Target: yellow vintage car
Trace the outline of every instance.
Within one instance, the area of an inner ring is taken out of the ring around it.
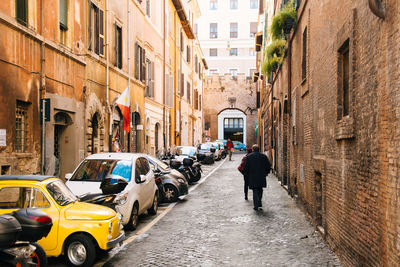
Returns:
[[[78,200],[60,179],[48,176],[28,175],[13,175],[11,176],[0,176],[0,214],[10,213],[21,208],[38,208],[47,213],[53,219],[53,226],[47,237],[41,239],[38,242],[43,248],[48,256],[57,256],[64,254],[66,260],[69,265],[78,266],[89,266],[93,265],[98,250],[109,250],[119,243],[123,241],[124,237],[120,215],[111,209],[103,206],[92,204],[79,202]]]

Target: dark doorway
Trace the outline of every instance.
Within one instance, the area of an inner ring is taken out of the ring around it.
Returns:
[[[99,153],[100,151],[100,143],[99,124],[99,116],[97,112],[93,115],[93,117],[91,122],[92,126],[92,130],[91,141],[92,141],[91,152],[92,154]]]
[[[133,112],[132,115],[132,122],[134,127],[132,135],[132,144],[133,152],[137,152],[136,153],[140,151],[139,137],[139,133],[137,128],[140,123],[140,114],[137,112]]]
[[[155,128],[155,137],[154,135],[155,141],[155,153],[157,153],[159,149],[159,132],[160,124],[158,123],[156,123]]]
[[[230,139],[233,141],[238,141],[243,143],[244,122],[242,118],[225,118],[224,121],[224,138],[225,140]]]

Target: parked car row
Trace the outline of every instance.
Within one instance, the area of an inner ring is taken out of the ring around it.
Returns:
[[[173,202],[178,200],[180,196],[188,194],[189,183],[193,183],[201,179],[201,169],[200,164],[194,161],[193,156],[197,153],[195,147],[179,147],[176,159],[172,159],[170,165],[150,155],[129,153],[103,153],[90,155],[81,162],[72,173],[66,175],[66,183],[55,177],[35,175],[0,176],[0,214],[7,214],[26,208],[41,211],[48,215],[52,223],[51,230],[37,242],[38,252],[42,251],[49,256],[55,256],[64,255],[66,262],[72,266],[89,266],[93,265],[98,251],[108,251],[126,238],[124,230],[134,230],[138,224],[139,216],[146,212],[150,215],[156,214],[159,202]],[[32,258],[36,258],[35,263],[40,266],[46,266],[44,259],[40,260],[36,253],[32,253]],[[0,219],[0,235],[7,234],[15,235],[16,229],[8,233],[4,233]],[[182,165],[185,175],[175,166]],[[35,248],[27,244],[26,248],[30,248],[35,252]],[[10,238],[10,242],[20,242]]]
[[[66,262],[72,266],[93,266],[98,251],[108,251],[125,239],[125,230],[133,230],[137,227],[140,215],[146,212],[150,215],[156,215],[158,208],[159,202],[175,202],[182,196],[188,194],[189,185],[201,180],[202,164],[211,164],[226,157],[226,152],[223,141],[202,143],[195,147],[191,146],[179,146],[173,154],[165,155],[160,159],[149,155],[136,153],[102,153],[90,155],[81,162],[72,173],[67,174],[65,183],[57,177],[34,175],[18,175],[0,176],[0,234],[3,242],[6,236],[13,237],[0,245],[0,254],[10,249],[11,244],[16,244],[23,241],[17,239],[18,225],[15,224],[16,229],[10,229],[5,226],[11,219],[5,219],[1,217],[26,209],[33,213],[42,212],[49,218],[51,225],[48,232],[42,233],[41,240],[33,240],[25,245],[25,253],[29,247],[34,252],[30,253],[33,262],[40,266],[47,266],[47,259],[42,255],[53,256],[64,255]]]

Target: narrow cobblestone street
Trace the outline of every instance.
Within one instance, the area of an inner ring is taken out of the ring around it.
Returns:
[[[248,201],[244,200],[242,175],[236,169],[243,154],[236,154],[231,162],[227,161],[202,184],[181,201],[163,218],[149,230],[124,247],[103,266],[340,266],[339,261],[323,242],[321,237],[316,233],[303,214],[297,207],[295,202],[279,184],[275,176],[269,174],[268,181],[268,188],[264,191],[262,211],[253,211],[252,206],[252,195],[250,190]]]

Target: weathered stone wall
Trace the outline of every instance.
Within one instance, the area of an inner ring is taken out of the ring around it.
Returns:
[[[211,140],[218,139],[218,116],[221,111],[230,108],[235,108],[243,111],[246,115],[246,125],[247,137],[246,144],[251,145],[257,142],[255,131],[255,122],[257,121],[256,102],[256,89],[255,84],[249,80],[247,80],[245,74],[238,74],[237,79],[236,80],[232,79],[230,75],[219,76],[215,73],[212,77],[207,77],[205,81],[204,108],[204,121],[210,125],[210,136]],[[232,106],[228,98],[235,98],[236,100]]]
[[[399,252],[400,242],[398,238],[400,227],[398,196],[400,188],[399,183],[399,121],[400,79],[399,58],[400,24],[398,20],[400,9],[400,4],[394,0],[385,1],[386,18],[382,20],[373,15],[366,1],[327,1],[302,1],[298,12],[300,20],[292,40],[291,70],[287,57],[273,86],[274,96],[280,99],[283,108],[276,126],[279,128],[277,169],[279,176],[283,177],[288,170],[290,192],[298,195],[333,250],[337,253],[345,266],[396,266],[400,265]],[[338,60],[340,47],[349,40],[350,68],[350,111],[348,116],[338,117]],[[307,72],[306,79],[302,79],[302,65],[303,33],[307,26]],[[290,84],[291,100],[287,106],[291,109],[286,122],[284,119],[284,99],[288,92],[288,74],[290,70],[292,80]],[[301,166],[304,166],[304,181],[302,177]],[[285,155],[285,143],[288,147]],[[285,156],[289,159],[286,164]]]

